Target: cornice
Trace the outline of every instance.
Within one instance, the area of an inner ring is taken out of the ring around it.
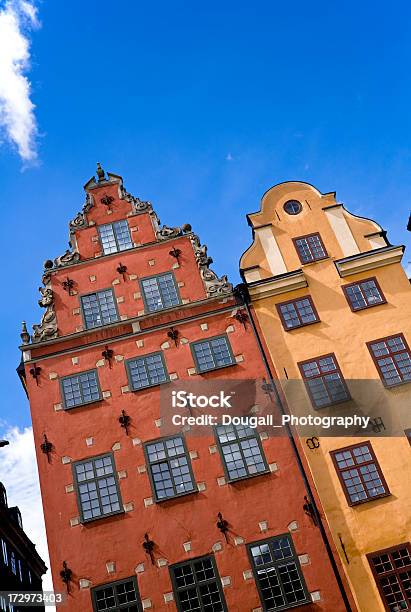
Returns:
[[[305,275],[302,269],[297,270],[272,277],[248,283],[248,289],[252,301],[277,295],[309,286]]]
[[[340,277],[344,277],[375,269],[384,266],[401,262],[405,248],[404,244],[399,246],[390,246],[384,247],[363,253],[356,254],[351,256],[334,261],[336,267]]]

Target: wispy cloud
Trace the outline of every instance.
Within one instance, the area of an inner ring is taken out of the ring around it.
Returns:
[[[37,148],[36,144],[37,130],[37,125],[34,111],[35,107],[30,97],[31,93],[31,84],[26,75],[30,65],[30,43],[29,34],[32,29],[39,27],[36,8],[32,1],[26,0],[8,0],[4,3],[0,1],[0,127],[5,139],[15,146],[20,156],[25,163],[34,163],[37,158]]]
[[[20,429],[14,427],[1,431],[1,437],[9,440],[10,444],[0,450],[0,481],[6,486],[9,505],[19,507],[22,515],[23,527],[26,533],[36,546],[38,552],[48,567],[50,567],[47,546],[36,462],[33,434],[31,428]],[[53,590],[50,571],[43,577],[43,590]],[[50,612],[55,608],[51,607]]]

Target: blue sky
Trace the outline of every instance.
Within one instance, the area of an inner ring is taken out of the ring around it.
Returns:
[[[105,169],[123,175],[127,189],[141,198],[151,200],[163,222],[175,226],[189,221],[209,247],[216,271],[238,282],[238,259],[251,240],[244,214],[258,209],[261,196],[271,185],[286,180],[310,181],[324,192],[334,190],[351,211],[376,218],[388,231],[392,242],[404,243],[408,238],[405,228],[410,206],[410,3],[364,3],[294,2],[292,6],[275,2],[137,2],[129,0],[66,3],[44,0],[36,5],[40,27],[20,26],[30,45],[30,65],[24,72],[32,85],[30,93],[38,134],[29,163],[23,160],[3,129],[0,146],[4,298],[0,302],[3,331],[0,353],[4,388],[0,417],[10,425],[29,426],[29,408],[16,376],[20,322],[37,323],[42,315],[37,303],[43,261],[61,254],[67,248],[67,223],[83,205],[83,187],[99,160]]]

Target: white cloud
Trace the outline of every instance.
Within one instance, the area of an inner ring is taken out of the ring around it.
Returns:
[[[232,161],[234,159],[231,153],[229,152],[226,156],[226,158],[225,156],[226,161]]]
[[[36,138],[37,134],[37,125],[34,111],[35,107],[30,98],[31,86],[26,74],[30,64],[30,42],[28,35],[30,29],[38,27],[37,10],[33,3],[27,0],[7,0],[0,10],[0,128],[5,135],[6,139],[13,143],[24,162],[33,163],[37,158]]]
[[[1,431],[1,438],[9,439],[10,445],[0,449],[0,481],[6,486],[9,506],[18,506],[21,511],[24,531],[36,546],[37,551],[45,562],[48,568],[50,567],[42,508],[35,453],[33,434],[31,428],[20,429],[15,427]],[[50,570],[43,578],[43,590],[53,590]],[[50,612],[56,608],[50,607]]]

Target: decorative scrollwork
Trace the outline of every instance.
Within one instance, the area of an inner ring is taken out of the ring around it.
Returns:
[[[206,245],[202,245],[198,236],[192,235],[190,238],[193,247],[196,260],[200,273],[202,279],[205,285],[207,294],[210,297],[232,293],[233,289],[233,285],[228,280],[226,274],[219,278],[209,267],[213,262],[212,258],[208,256]]]
[[[33,325],[33,332],[32,339],[33,343],[51,339],[57,337],[58,333],[57,326],[57,322],[54,304],[54,296],[51,287],[51,275],[49,271],[46,271],[43,275],[43,281],[45,287],[40,287],[39,290],[41,294],[41,297],[38,302],[39,306],[46,309],[39,325]]]
[[[78,213],[76,217],[72,220],[71,220],[69,224],[69,228],[70,234],[74,234],[76,230],[88,227],[88,223],[87,219],[86,214],[93,206],[93,199],[90,193],[86,193],[86,198],[85,203],[82,208],[82,211]]]
[[[54,268],[63,267],[72,264],[80,262],[80,254],[76,251],[72,251],[67,249],[65,253],[58,257],[54,259]]]

